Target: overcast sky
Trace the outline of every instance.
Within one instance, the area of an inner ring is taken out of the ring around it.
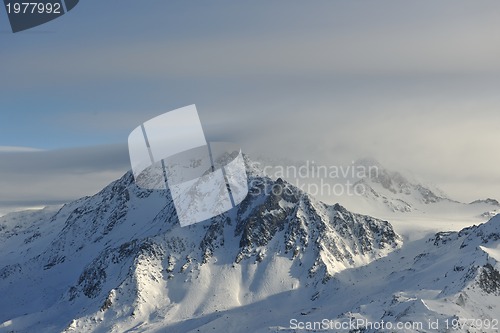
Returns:
[[[22,33],[11,34],[4,9],[0,11],[0,147],[32,147],[43,151],[13,152],[13,148],[0,149],[0,206],[64,201],[91,194],[129,169],[126,143],[129,132],[143,121],[175,108],[196,103],[208,139],[236,141],[248,150],[301,159],[313,159],[332,164],[371,155],[390,168],[409,171],[439,186],[453,198],[466,201],[489,197],[500,198],[500,11],[500,1],[314,1],[166,1],[116,2],[83,0],[70,13],[45,25]]]

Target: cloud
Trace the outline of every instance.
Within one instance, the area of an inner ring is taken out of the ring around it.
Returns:
[[[109,183],[124,174],[129,168],[128,154],[126,145],[109,145],[105,146],[88,147],[59,150],[11,152],[0,152],[0,177],[3,183],[0,188],[1,206],[21,206],[26,207],[53,203],[66,202],[84,196],[96,193]]]
[[[21,152],[28,152],[41,151],[41,149],[29,147],[25,147],[9,146],[0,146],[0,153],[4,153]]]
[[[0,140],[14,145],[67,146],[126,141],[128,134],[137,124],[169,110],[196,102],[208,140],[239,141],[245,150],[268,151],[279,156],[331,161],[373,156],[391,168],[411,170],[450,191],[450,195],[466,201],[490,195],[500,198],[497,144],[500,140],[500,96],[500,46],[498,39],[500,2],[434,1],[402,2],[382,1],[369,3],[318,1],[314,4],[297,2],[223,3],[207,6],[158,2],[153,9],[138,2],[125,6],[110,19],[108,13],[116,9],[113,3],[99,3],[99,10],[89,1],[79,6],[63,30],[42,36],[27,34],[0,50],[3,59],[0,70],[7,79],[0,82],[2,110],[11,117],[0,122]],[[70,198],[94,192],[128,168],[126,146],[102,148],[63,150],[0,156],[1,195],[16,200],[42,198]],[[55,20],[55,28],[65,20]]]
[[[322,3],[286,6],[282,3],[263,5],[269,15],[250,14],[244,10],[245,6],[238,10],[230,6],[223,6],[210,17],[203,11],[187,6],[183,10],[190,10],[189,20],[172,17],[173,23],[186,28],[169,31],[170,25],[165,24],[163,29],[145,30],[144,24],[161,18],[154,14],[134,19],[128,26],[143,27],[141,31],[147,32],[147,38],[133,35],[126,39],[117,37],[113,43],[109,43],[108,36],[92,35],[92,48],[88,43],[89,34],[80,32],[77,36],[65,36],[65,43],[49,40],[49,47],[37,50],[37,58],[33,57],[23,49],[14,49],[4,55],[6,63],[22,63],[22,72],[31,73],[30,78],[46,84],[56,84],[69,81],[74,83],[132,79],[163,80],[166,76],[173,80],[190,80],[226,78],[242,78],[259,76],[364,75],[398,75],[407,74],[420,75],[440,73],[449,74],[491,73],[500,71],[500,46],[493,31],[498,31],[500,24],[494,13],[500,5],[486,4],[471,6],[463,2],[446,1],[442,3],[395,4],[391,2],[357,5],[338,5]],[[3,69],[10,79],[3,84],[22,88],[37,82],[24,80],[17,66],[10,66]],[[218,19],[221,23],[203,32],[194,30],[201,25],[214,24]],[[141,5],[131,5],[124,11],[130,14],[138,11]],[[92,17],[104,15],[109,22],[108,11],[92,12]],[[231,24],[234,33],[229,33],[223,23]],[[88,14],[82,9],[80,15]]]

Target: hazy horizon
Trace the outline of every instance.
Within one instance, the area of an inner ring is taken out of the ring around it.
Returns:
[[[152,117],[182,106],[196,104],[208,140],[237,142],[248,152],[335,164],[367,156],[376,158],[389,169],[412,173],[440,187],[453,198],[466,202],[489,197],[500,199],[500,157],[497,153],[500,136],[500,44],[496,33],[500,28],[500,3],[491,1],[476,3],[461,1],[398,3],[387,1],[368,3],[318,1],[313,4],[294,1],[238,3],[226,1],[208,4],[177,2],[155,3],[153,7],[134,2],[123,6],[89,0],[81,3],[67,15],[42,26],[17,34],[7,33],[6,14],[0,10],[1,29],[0,71],[5,79],[0,82],[0,146],[35,148],[20,154],[0,148],[0,202],[68,200],[92,194],[128,170],[127,137],[132,129]]]
[[[113,181],[124,175],[131,168],[126,144],[117,144],[89,147],[81,147],[53,150],[42,150],[25,147],[0,147],[0,156],[8,157],[0,160],[0,169],[4,174],[3,185],[0,189],[2,200],[0,204],[0,215],[10,212],[50,205],[63,204],[85,196],[93,195]],[[348,169],[359,158],[372,158],[390,171],[401,173],[411,181],[433,186],[441,190],[451,199],[467,203],[480,199],[492,198],[499,200],[500,196],[488,195],[481,195],[488,191],[469,192],[464,194],[460,185],[454,182],[451,187],[445,182],[440,183],[432,181],[410,169],[393,169],[375,156],[367,156],[349,159],[344,156],[335,160],[308,159],[307,156],[287,156],[275,154],[261,154],[254,150],[245,151],[252,160],[259,162],[258,166],[263,168],[269,165],[279,165],[283,167],[294,165],[298,166],[307,165],[325,166],[331,168],[343,168]],[[336,203],[339,198],[327,198],[323,197],[319,198],[328,203]],[[303,179],[300,183],[308,183],[308,179]],[[50,193],[45,189],[51,189]]]

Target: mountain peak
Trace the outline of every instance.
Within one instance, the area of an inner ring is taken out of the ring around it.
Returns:
[[[476,200],[470,203],[471,205],[474,204],[479,204],[483,203],[491,205],[500,207],[500,203],[495,199],[489,198],[485,199],[482,199]]]

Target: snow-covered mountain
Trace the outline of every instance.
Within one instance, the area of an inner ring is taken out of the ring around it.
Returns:
[[[238,208],[205,222],[184,228],[179,226],[172,201],[166,192],[137,189],[130,172],[95,195],[66,205],[57,212],[46,210],[35,213],[15,213],[2,217],[0,238],[2,253],[0,260],[0,320],[0,331],[33,332],[76,331],[121,332],[134,328],[146,330],[157,325],[162,327],[265,301],[270,298],[285,293],[300,294],[299,299],[310,300],[319,298],[323,290],[337,273],[349,268],[362,266],[387,255],[403,244],[388,222],[350,212],[338,205],[327,206],[280,179],[274,181],[250,169],[251,193]]]
[[[355,302],[356,306],[342,315],[337,320],[344,321],[354,318],[370,321],[377,321],[413,323],[422,323],[423,327],[419,329],[397,330],[407,332],[496,332],[500,330],[500,305],[499,301],[500,289],[500,215],[483,224],[463,229],[459,232],[441,232],[428,239],[423,239],[406,244],[403,248],[372,264],[358,269],[353,280],[355,286],[364,285],[363,277],[370,276],[370,288],[362,289],[356,293],[360,299]],[[365,332],[391,332],[391,330],[369,330]],[[495,323],[494,326],[485,327],[489,323]]]
[[[272,178],[280,177],[292,184],[311,194],[316,198],[326,203],[339,203],[350,210],[390,220],[395,219],[439,217],[443,218],[452,217],[463,221],[462,226],[486,221],[500,212],[500,203],[495,199],[476,200],[470,203],[459,202],[450,197],[439,188],[434,185],[419,179],[409,173],[405,174],[387,168],[373,158],[363,158],[349,163],[331,164],[312,161],[299,161],[288,159],[274,159],[260,156],[258,164]]]
[[[390,221],[396,232],[409,240],[414,240],[429,237],[431,234],[445,230],[450,231],[458,231],[474,224],[483,223],[500,213],[500,203],[494,199],[476,200],[470,203],[460,202],[450,197],[437,187],[411,174],[411,172],[402,173],[388,169],[373,158],[366,158],[355,161],[329,164],[323,162],[274,159],[261,156],[257,165],[261,167],[267,175],[282,178],[313,196],[317,199],[327,203],[339,203],[348,210]]]
[[[389,170],[373,159],[363,159],[356,162],[356,165],[365,166],[368,171],[364,178],[357,181],[355,186],[360,186],[364,189],[363,195],[356,198],[352,198],[355,205],[366,207],[369,212],[378,215],[386,215],[383,211],[401,213],[408,213],[413,212],[417,214],[427,213],[434,214],[444,213],[447,214],[454,211],[460,211],[460,215],[470,215],[471,218],[488,219],[500,212],[500,203],[495,199],[478,200],[468,203],[463,203],[452,199],[437,187],[405,176],[398,172]]]
[[[332,325],[354,320],[415,323],[439,320],[441,333],[445,321],[479,318],[493,321],[500,318],[500,216],[494,217],[489,222],[457,232],[444,232],[414,240],[398,235],[389,222],[351,212],[339,205],[326,205],[281,179],[271,180],[247,161],[250,194],[238,207],[210,220],[183,228],[179,226],[172,201],[166,191],[141,190],[134,184],[132,174],[128,173],[96,194],[57,208],[8,214],[0,219],[0,332],[302,332],[300,324],[330,320]],[[403,182],[394,183],[378,180],[397,192]],[[459,332],[483,332],[477,327],[464,326]],[[404,330],[368,329],[363,332],[399,332]],[[425,326],[408,332],[434,332]],[[473,204],[496,204],[490,201]]]
[[[386,169],[379,163],[372,159],[364,159],[357,162],[357,164],[365,166],[370,172],[362,179],[355,182],[364,188],[364,196],[365,198],[385,207],[392,211],[405,212],[422,209],[422,205],[439,203],[444,201],[453,202],[442,191],[437,188],[414,181],[411,181],[400,173]],[[370,168],[373,166],[377,168]]]

